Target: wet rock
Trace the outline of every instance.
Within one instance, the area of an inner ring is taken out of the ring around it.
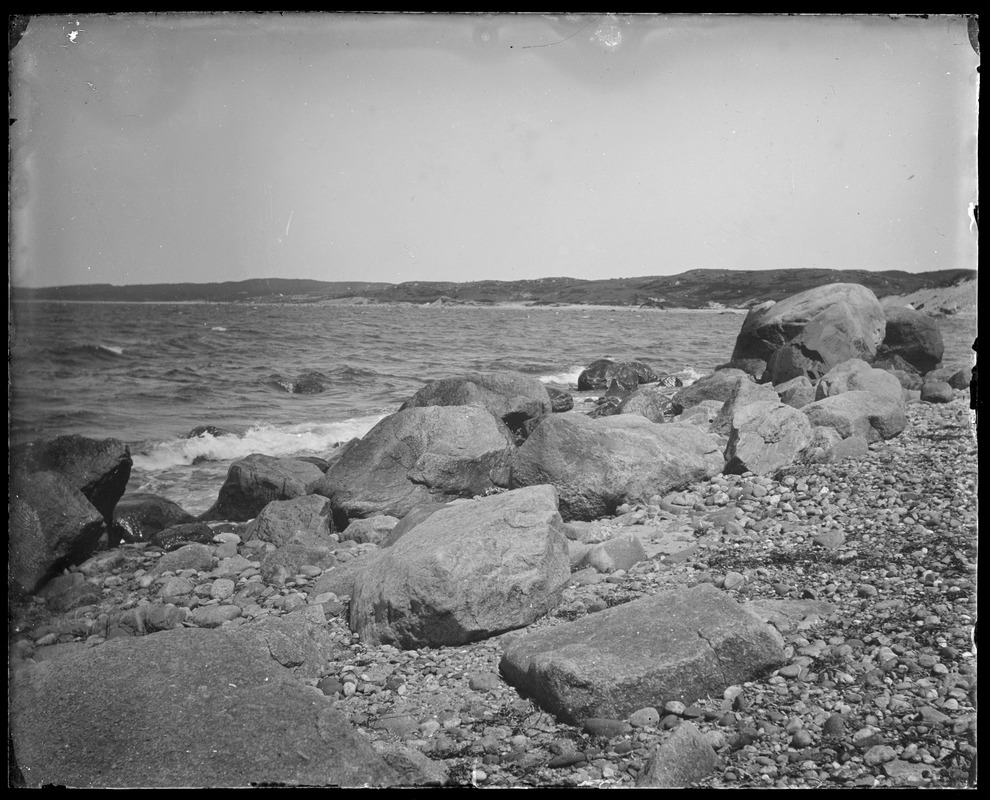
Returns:
[[[194,517],[183,509],[176,503],[153,493],[133,493],[125,496],[117,503],[113,515],[113,521],[108,530],[108,542],[111,548],[116,546],[122,540],[126,542],[150,542],[155,535],[170,527],[195,522]]]
[[[200,519],[204,521],[216,520],[247,521],[256,517],[269,502],[289,500],[308,494],[307,485],[323,477],[323,473],[316,465],[293,458],[277,458],[260,454],[252,454],[231,465],[216,502]]]

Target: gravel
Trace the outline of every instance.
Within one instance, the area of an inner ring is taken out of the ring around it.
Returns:
[[[694,787],[723,788],[796,788],[965,787],[975,780],[977,453],[972,413],[960,395],[952,403],[908,405],[909,428],[893,440],[872,444],[866,460],[790,467],[773,476],[719,476],[647,505],[621,508],[615,534],[646,524],[689,527],[695,543],[678,554],[658,554],[624,572],[571,582],[559,607],[531,627],[554,625],[671,588],[711,581],[742,600],[825,600],[832,613],[801,622],[784,633],[788,663],[763,679],[728,688],[723,696],[641,709],[625,720],[589,720],[580,728],[558,723],[502,681],[497,670],[503,647],[499,637],[464,646],[404,651],[389,646],[365,647],[346,625],[346,598],[312,591],[322,570],[309,564],[280,582],[266,583],[259,573],[259,549],[244,546],[228,524],[217,545],[229,560],[224,567],[205,571],[195,564],[162,574],[152,571],[163,552],[148,545],[122,545],[114,559],[103,553],[78,569],[103,598],[58,614],[37,597],[13,611],[9,651],[12,662],[56,657],[60,646],[97,646],[108,638],[182,625],[238,625],[262,616],[285,614],[307,604],[322,604],[336,646],[313,685],[381,748],[398,745],[426,756],[450,784],[492,787],[553,786],[632,787],[654,751],[683,720],[691,720],[719,755],[719,766]],[[376,548],[363,543],[348,550],[348,558]]]

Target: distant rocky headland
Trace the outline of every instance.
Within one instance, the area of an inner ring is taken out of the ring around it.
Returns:
[[[831,283],[859,283],[881,298],[954,287],[976,278],[976,270],[959,269],[925,272],[810,269],[786,269],[751,271],[696,269],[675,275],[589,280],[561,277],[506,281],[493,280],[464,282],[418,281],[398,283],[364,282],[337,282],[275,278],[216,283],[185,283],[115,286],[107,283],[40,288],[11,287],[12,300],[151,302],[248,302],[360,304],[389,303],[492,306],[503,304],[523,304],[533,306],[574,305],[599,305],[656,308],[748,308],[768,300],[778,301],[793,294]]]

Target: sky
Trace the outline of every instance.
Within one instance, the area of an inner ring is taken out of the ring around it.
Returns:
[[[924,271],[977,267],[975,226],[978,63],[963,17],[643,15],[140,13],[115,15],[32,17],[10,60],[9,277],[16,286],[214,282],[274,277],[335,281],[512,280],[560,276],[590,279],[676,274],[691,269],[813,268]]]

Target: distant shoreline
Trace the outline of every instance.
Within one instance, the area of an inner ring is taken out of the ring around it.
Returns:
[[[445,311],[452,309],[482,310],[486,309],[540,311],[602,310],[653,313],[721,313],[744,314],[748,312],[747,308],[730,307],[720,308],[702,308],[680,307],[658,308],[647,306],[614,305],[606,304],[561,304],[505,302],[485,303],[450,303],[446,304],[378,301],[359,303],[337,300],[313,300],[283,301],[261,300],[254,301],[242,300],[232,301],[218,300],[81,300],[39,298],[20,298],[11,300],[12,304],[33,305],[94,305],[150,305],[195,306],[209,305],[226,306],[297,306],[365,309],[370,308],[404,308]]]

